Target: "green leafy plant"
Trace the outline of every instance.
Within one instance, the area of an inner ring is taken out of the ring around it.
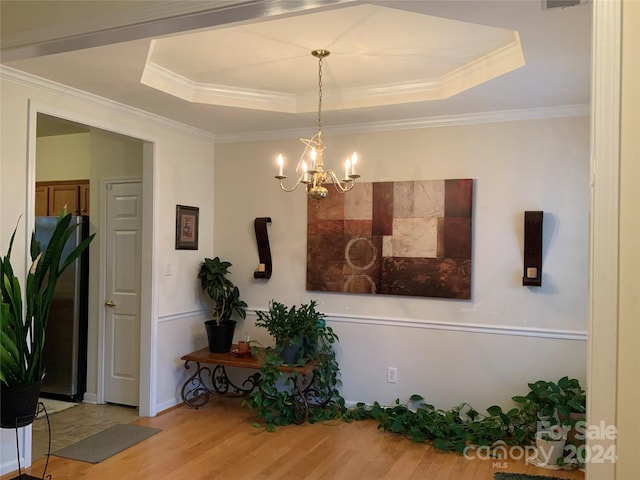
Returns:
[[[557,382],[541,380],[528,384],[530,391],[524,396],[517,396],[511,397],[520,407],[530,422],[534,423],[541,419],[545,420],[551,425],[569,425],[571,413],[586,413],[586,393],[577,379],[571,379],[566,376],[561,378]]]
[[[62,257],[63,248],[77,226],[70,225],[72,216],[64,211],[60,215],[46,251],[41,251],[33,233],[31,239],[31,267],[27,273],[24,296],[25,305],[23,305],[23,296],[19,280],[14,273],[11,263],[11,254],[17,228],[13,231],[6,256],[0,258],[1,288],[0,321],[0,378],[4,386],[10,386],[31,383],[41,380],[46,372],[42,359],[50,307],[57,282],[61,274],[77,259],[93,240],[94,234],[83,240],[66,258]]]
[[[202,290],[211,298],[214,303],[213,312],[213,318],[219,326],[222,321],[229,320],[234,312],[239,315],[242,319],[246,318],[246,312],[247,304],[240,299],[240,294],[239,290],[227,276],[232,265],[229,261],[223,261],[218,257],[212,258],[205,258],[199,270],[198,277],[201,283]]]
[[[272,300],[269,305],[268,312],[256,311],[257,318],[255,325],[266,329],[269,334],[275,339],[277,346],[284,347],[291,344],[297,344],[302,346],[305,338],[308,339],[317,333],[317,324],[324,317],[315,310],[316,302],[312,301],[308,304],[303,304],[298,307],[294,306],[288,307],[278,302]],[[307,342],[306,351],[302,351],[303,355],[308,357],[309,352],[308,349],[313,347],[313,343]]]
[[[288,308],[278,302],[271,302],[269,312],[257,312],[258,318],[256,325],[267,329],[271,335],[291,339],[300,338],[301,348],[295,363],[302,366],[310,362],[316,363],[312,380],[305,390],[303,400],[295,387],[295,382],[301,385],[300,373],[290,366],[284,369],[282,354],[285,345],[282,341],[264,351],[260,382],[245,404],[256,410],[257,417],[263,421],[267,430],[272,431],[278,426],[288,425],[306,420],[312,423],[338,418],[345,412],[345,403],[340,393],[340,371],[334,348],[339,339],[333,330],[327,326],[322,314],[315,310],[315,301],[297,307]],[[309,407],[307,412],[304,406],[305,401]]]

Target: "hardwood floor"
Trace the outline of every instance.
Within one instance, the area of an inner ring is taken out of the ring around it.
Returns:
[[[205,480],[229,478],[236,480],[271,479],[371,479],[492,480],[495,472],[515,472],[583,480],[584,474],[578,471],[552,471],[525,465],[524,460],[468,460],[454,453],[440,453],[428,445],[414,443],[402,437],[377,430],[376,423],[371,421],[347,423],[340,421],[324,424],[283,427],[272,434],[250,426],[255,420],[255,412],[241,407],[238,399],[215,399],[197,411],[181,406],[156,417],[139,419],[134,423],[163,429],[160,433],[105,461],[95,465],[51,456],[47,473],[55,480],[72,479],[122,479]],[[27,473],[41,477],[45,459],[39,459]],[[13,475],[5,475],[2,479],[10,479]]]

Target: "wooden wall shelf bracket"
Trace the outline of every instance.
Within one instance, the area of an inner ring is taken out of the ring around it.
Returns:
[[[524,211],[524,261],[523,286],[541,286],[542,284],[543,221],[543,211]]]
[[[254,221],[254,226],[259,256],[259,263],[258,270],[254,272],[254,278],[259,279],[270,279],[272,272],[272,261],[267,230],[267,224],[270,224],[272,221],[270,217],[257,217]]]

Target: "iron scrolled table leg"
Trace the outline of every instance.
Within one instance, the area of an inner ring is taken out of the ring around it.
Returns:
[[[292,404],[294,409],[294,423],[299,425],[304,423],[308,417],[309,411],[309,404],[306,395],[307,390],[312,383],[308,386],[304,387],[306,383],[306,377],[304,376],[294,375],[287,380],[292,382],[294,386],[294,391],[291,397]]]
[[[329,391],[321,389],[318,384],[318,378],[314,370],[312,378],[308,385],[302,391],[302,392],[307,400],[308,404],[319,407],[325,407],[329,403],[330,399]]]
[[[212,382],[213,388],[217,394],[222,395],[226,394],[229,388],[230,382],[225,369],[223,365],[216,365],[211,375]]]
[[[195,362],[197,367],[195,373],[184,383],[182,390],[182,399],[186,405],[192,408],[198,408],[204,405],[209,401],[210,395],[210,391],[206,386],[201,376],[203,371],[211,372],[208,367],[201,367],[199,362]],[[185,369],[190,369],[189,362],[188,359],[185,363]]]
[[[229,393],[229,389],[231,389],[233,394],[237,396],[247,396],[255,389],[259,382],[261,376],[259,372],[251,375],[242,383],[242,386],[235,385],[228,377],[225,367],[222,365],[217,365],[212,372],[212,382],[215,392],[220,395],[225,395]]]

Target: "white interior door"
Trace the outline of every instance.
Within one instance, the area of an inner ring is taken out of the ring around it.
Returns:
[[[103,377],[104,381],[104,401],[119,404],[138,406],[139,399],[140,337],[141,246],[142,224],[142,183],[114,182],[106,184],[106,226],[105,317]]]

